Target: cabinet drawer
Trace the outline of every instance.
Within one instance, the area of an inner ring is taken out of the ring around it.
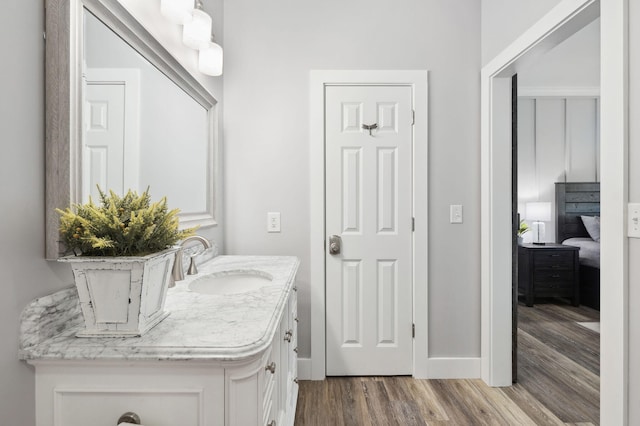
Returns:
[[[543,251],[534,253],[534,266],[536,269],[540,268],[559,269],[570,269],[574,267],[574,251]]]
[[[534,282],[537,288],[541,283],[566,282],[573,282],[574,278],[574,274],[573,270],[561,270],[547,269],[536,271],[534,277]]]
[[[573,281],[569,281],[557,280],[559,281],[535,282],[535,289],[536,295],[544,295],[543,293],[548,290],[554,290],[552,291],[561,290],[565,290],[572,291],[574,286],[573,285]]]

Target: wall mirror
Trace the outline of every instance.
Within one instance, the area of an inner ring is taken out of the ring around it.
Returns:
[[[47,0],[46,25],[46,259],[57,259],[61,254],[58,233],[59,217],[55,209],[87,201],[90,194],[96,201],[97,186],[122,193],[129,189],[140,191],[150,187],[153,200],[167,195],[170,208],[180,208],[180,226],[215,226],[214,185],[216,141],[217,136],[216,99],[116,0]]]

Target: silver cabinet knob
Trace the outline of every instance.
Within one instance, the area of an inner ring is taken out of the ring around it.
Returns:
[[[118,420],[116,424],[117,425],[121,424],[122,423],[127,423],[139,425],[142,424],[139,422],[141,422],[140,418],[136,413],[132,412],[127,412],[123,414],[122,414]]]

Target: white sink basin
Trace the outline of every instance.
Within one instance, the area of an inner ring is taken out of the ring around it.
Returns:
[[[257,271],[239,271],[237,272],[214,273],[197,278],[188,285],[189,290],[203,294],[214,295],[228,295],[244,293],[259,290],[259,289],[272,283],[272,277],[268,274]]]

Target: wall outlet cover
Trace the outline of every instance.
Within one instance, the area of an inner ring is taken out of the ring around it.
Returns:
[[[278,233],[281,231],[280,220],[280,212],[268,212],[267,215],[267,232],[272,233]]]

